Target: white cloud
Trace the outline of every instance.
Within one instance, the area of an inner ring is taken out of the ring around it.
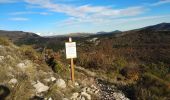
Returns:
[[[45,15],[49,15],[49,13],[45,12],[39,12],[27,11],[21,11],[17,12],[13,12],[8,14],[11,15],[22,15],[35,14]]]
[[[93,24],[93,26],[99,26],[103,25],[101,26],[116,24],[120,25],[124,23],[143,21],[151,20],[155,19],[168,18],[170,17],[170,15],[159,15],[155,16],[149,16],[139,17],[123,18],[118,18],[102,19],[94,19],[80,20],[76,18],[71,17],[71,18],[64,20],[58,23],[60,25],[57,27],[70,26],[74,26],[83,24],[87,24],[89,25]]]
[[[16,18],[11,18],[8,20],[15,21],[28,21],[30,19],[26,18],[20,17],[14,17]]]
[[[116,19],[115,22],[120,23],[124,23],[129,22],[138,21],[151,20],[155,19],[166,18],[170,17],[170,15],[159,15],[155,16],[149,16],[139,17],[129,18],[123,19],[125,18],[120,19]]]
[[[69,16],[75,17],[78,18],[84,18],[91,17],[91,18],[95,17],[114,16],[112,17],[121,16],[132,16],[140,14],[144,12],[146,10],[142,7],[131,7],[123,9],[114,9],[110,7],[102,6],[96,6],[86,5],[78,6],[78,7],[70,5],[62,4],[57,4],[50,1],[52,0],[25,0],[26,2],[30,4],[39,6],[43,8],[50,9],[48,10],[60,13],[63,13]]]
[[[152,4],[150,5],[153,6],[157,6],[170,3],[170,0],[161,0]]]

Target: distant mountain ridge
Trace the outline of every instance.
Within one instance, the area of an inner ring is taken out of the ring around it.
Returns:
[[[7,37],[12,40],[15,41],[19,39],[30,38],[39,38],[40,36],[34,33],[29,32],[17,31],[10,31],[0,30],[0,36]]]
[[[143,30],[145,30],[143,29],[148,30],[161,31],[170,31],[170,23],[162,23],[158,24],[155,25],[149,26],[148,26],[140,29]]]
[[[73,33],[65,35],[53,36],[45,36],[45,37],[37,35],[37,34],[29,32],[17,31],[6,31],[0,30],[0,36],[4,36],[9,38],[10,39],[15,43],[19,45],[26,44],[34,45],[38,45],[49,46],[49,48],[53,48],[52,45],[52,44],[56,46],[56,48],[61,47],[61,48],[65,47],[63,45],[67,40],[68,42],[68,37],[73,37],[74,42],[75,41],[79,41],[85,40],[88,38],[109,38],[114,40],[116,42],[114,43],[132,44],[136,43],[135,44],[151,42],[166,41],[166,42],[169,41],[169,38],[165,38],[165,37],[169,37],[170,27],[170,23],[160,23],[160,24],[149,26],[142,28],[122,32],[118,30],[109,32],[97,32],[96,34],[88,33]],[[163,36],[164,38],[164,39],[162,38]],[[166,34],[165,32],[166,30]],[[115,38],[116,37],[118,38]]]
[[[8,37],[13,40],[16,40],[22,38],[37,38],[42,37],[36,34],[31,32],[15,31],[10,31],[0,30],[0,36],[3,36]],[[125,33],[124,32],[117,30],[109,32],[100,31],[102,32],[92,33],[72,33],[64,35],[52,36],[45,36],[46,38],[50,37],[48,38],[53,37],[51,38],[58,37],[70,37],[68,36],[75,37],[85,37],[97,35],[100,36],[106,36],[113,35],[117,36],[115,35],[120,35],[121,33]],[[161,31],[170,31],[170,23],[159,23],[161,24],[151,25],[153,26],[148,26],[134,30],[130,30],[126,32],[133,31],[137,31],[135,30],[139,31],[144,30]]]

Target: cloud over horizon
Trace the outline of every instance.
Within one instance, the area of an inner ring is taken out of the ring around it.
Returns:
[[[6,17],[2,18],[8,20],[11,27],[11,23],[19,21],[20,22],[25,22],[27,21],[28,23],[26,24],[22,23],[22,26],[34,26],[35,24],[35,27],[30,27],[29,31],[31,29],[35,32],[43,32],[50,33],[51,30],[56,32],[56,27],[61,33],[65,33],[67,29],[71,32],[73,32],[88,29],[88,31],[95,31],[99,30],[98,26],[103,26],[103,30],[106,30],[112,26],[118,26],[118,24],[127,23],[138,21],[138,23],[144,23],[141,21],[145,21],[149,19],[157,19],[158,21],[159,22],[164,21],[168,21],[169,14],[167,9],[162,12],[161,11],[157,12],[158,11],[153,9],[160,9],[160,10],[164,9],[162,5],[167,5],[166,7],[168,8],[168,4],[170,4],[170,0],[151,0],[151,2],[143,2],[142,0],[136,1],[132,1],[128,0],[127,2],[118,1],[118,0],[113,1],[107,0],[108,1],[98,0],[94,0],[94,2],[90,1],[86,0],[81,1],[79,0],[0,0],[0,5],[7,6],[8,11]],[[129,24],[125,26],[120,27],[120,29],[128,29]],[[27,27],[23,28],[28,31]],[[147,24],[151,24],[150,20]],[[43,29],[38,27],[44,27]],[[13,8],[12,9],[13,6],[17,6]],[[6,9],[1,9],[2,11]],[[91,26],[92,27],[87,27],[87,26]],[[109,27],[106,25],[110,25]],[[146,3],[147,5],[144,4]],[[42,24],[37,24],[40,23]],[[138,26],[133,26],[136,27]]]

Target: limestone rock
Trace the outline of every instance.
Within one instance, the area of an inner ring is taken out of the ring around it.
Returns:
[[[56,79],[55,77],[51,77],[51,79],[52,82],[57,80]]]
[[[32,65],[31,61],[27,60],[26,60],[22,62],[18,64],[17,63],[17,67],[24,71],[25,71],[25,69],[31,66],[32,66]]]
[[[2,62],[3,61],[5,57],[4,56],[0,56],[0,62]]]
[[[79,86],[79,83],[77,82],[75,82],[75,86]]]
[[[81,92],[81,96],[85,97],[87,100],[91,100],[91,95],[89,95],[89,94],[85,92]]]
[[[57,87],[62,88],[66,88],[66,84],[64,80],[62,79],[58,79],[56,82]]]
[[[39,93],[43,92],[48,91],[49,87],[44,85],[44,84],[38,81],[36,85],[35,83],[33,86],[36,90],[37,93]]]
[[[79,95],[79,93],[75,92],[77,93],[73,93],[71,97],[72,100],[77,99],[77,98]]]

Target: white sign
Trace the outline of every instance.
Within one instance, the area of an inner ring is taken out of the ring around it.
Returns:
[[[66,44],[65,42],[66,52],[66,57],[67,59],[72,58],[77,58],[76,46],[76,42],[67,42]]]

